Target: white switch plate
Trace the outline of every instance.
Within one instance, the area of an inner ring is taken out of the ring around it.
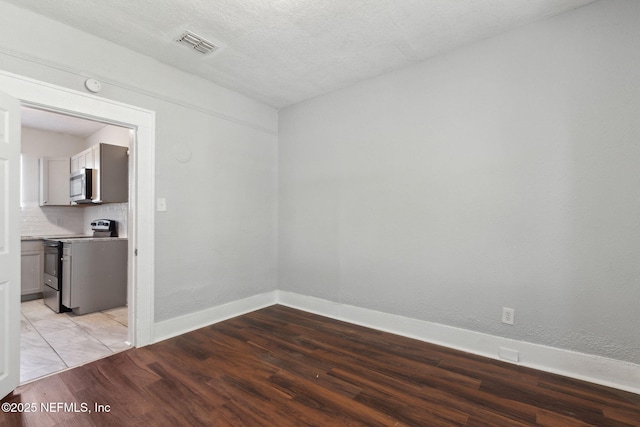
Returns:
[[[165,212],[167,209],[166,198],[157,198],[157,211],[160,212]]]

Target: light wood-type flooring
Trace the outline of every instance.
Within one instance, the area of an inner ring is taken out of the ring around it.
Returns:
[[[36,412],[16,414],[0,412],[0,426],[82,426],[99,425],[144,426],[456,426],[640,426],[640,395],[630,393],[513,365],[275,305],[146,347],[129,350],[22,386],[1,402],[10,404],[37,405]]]

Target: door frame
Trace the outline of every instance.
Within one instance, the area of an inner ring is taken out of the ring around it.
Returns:
[[[19,191],[12,183],[19,180],[19,159],[21,131],[20,124],[20,103],[15,97],[0,91],[0,188],[2,188],[0,196],[0,339],[0,399],[8,393],[19,383],[20,375],[20,307],[16,304],[20,299],[21,260],[20,255],[19,219],[17,214],[19,205]]]
[[[130,181],[130,190],[128,220],[128,276],[129,280],[128,295],[129,342],[137,348],[153,343],[154,335],[154,245],[155,215],[154,209],[155,181],[155,112],[134,106],[29,78],[0,70],[0,90],[20,100],[23,105],[76,116],[126,127],[133,129],[135,134],[130,149],[132,162]],[[16,189],[19,193],[19,182],[15,182]]]

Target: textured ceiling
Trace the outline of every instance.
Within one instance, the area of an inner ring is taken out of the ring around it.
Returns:
[[[283,107],[423,60],[437,54],[589,3],[594,0],[215,0],[5,0],[20,7],[28,9],[149,56],[276,107]],[[222,45],[221,49],[207,56],[197,54],[174,41],[187,29]]]

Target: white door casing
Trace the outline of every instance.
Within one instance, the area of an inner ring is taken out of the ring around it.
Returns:
[[[19,187],[20,123],[20,101],[0,91],[0,398],[6,396],[19,384],[20,376],[20,285],[20,270]]]
[[[129,273],[129,341],[138,348],[154,342],[154,232],[155,216],[153,199],[155,194],[155,112],[148,110],[32,79],[0,70],[0,89],[18,100],[18,112],[16,118],[18,133],[20,129],[19,106],[21,101],[24,105],[51,110],[132,128],[135,142],[131,148],[130,195],[128,227]],[[19,311],[20,276],[19,169],[20,138],[18,134],[14,149],[16,157],[12,178],[4,183],[0,177],[0,186],[4,185],[0,198],[10,189],[14,209],[6,219],[8,231],[17,245],[10,261],[1,263],[0,284],[4,281],[5,274],[16,282],[17,297],[10,301],[0,300],[0,316],[5,316],[11,321],[7,325],[7,335],[0,335],[0,339],[7,339],[10,343],[7,348],[3,340],[1,352],[11,347],[11,354],[19,355],[20,324]],[[7,393],[13,389],[19,380],[19,360],[7,367],[6,374],[15,384],[7,389]],[[0,392],[5,392],[5,385],[3,381]],[[0,239],[10,239],[1,233]],[[3,212],[4,206],[0,206],[0,216]],[[5,372],[0,372],[0,378],[4,378]],[[4,310],[10,305],[10,310]],[[0,363],[6,363],[1,358]]]

